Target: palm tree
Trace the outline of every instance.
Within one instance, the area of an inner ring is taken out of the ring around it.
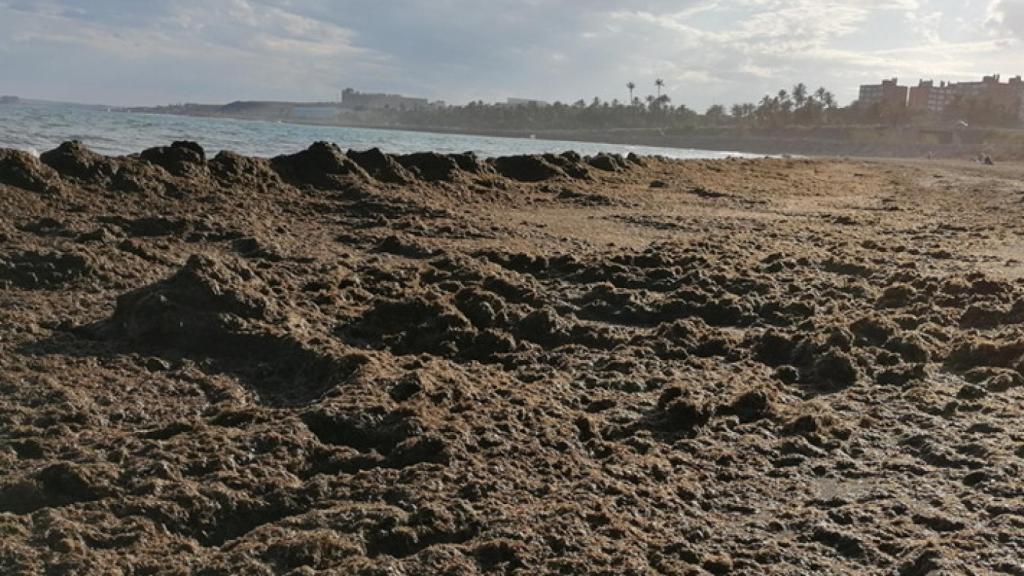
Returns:
[[[816,98],[820,112],[821,120],[827,123],[829,119],[830,112],[834,110],[836,106],[834,95],[824,87],[821,87],[815,92],[814,97]]]
[[[808,102],[808,90],[806,85],[801,82],[793,87],[792,96],[797,108],[802,108]]]
[[[831,109],[835,107],[835,102],[834,95],[824,87],[820,87],[815,93],[818,100],[826,109]]]
[[[655,80],[656,90],[657,88],[657,93],[660,98],[661,95],[661,90],[664,86],[665,84],[663,79],[659,78]]]
[[[779,102],[778,98],[773,98],[767,95],[765,95],[759,103],[756,109],[756,114],[759,120],[763,123],[769,122],[775,114]]]
[[[708,107],[705,113],[705,117],[712,125],[716,125],[722,121],[726,114],[724,106],[717,104]]]
[[[626,86],[628,88],[629,92],[629,102],[633,104],[633,93],[636,87],[635,83],[631,81],[629,81]]]
[[[793,102],[790,96],[786,90],[782,88],[778,93],[777,97],[781,111],[784,116],[788,116],[792,110],[793,106]]]

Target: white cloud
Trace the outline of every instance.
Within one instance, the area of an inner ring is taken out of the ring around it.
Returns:
[[[147,12],[127,6],[115,16],[106,16],[102,7],[115,8],[100,1],[97,9],[64,10],[54,2],[10,3],[0,4],[0,35],[10,29],[0,44],[10,51],[20,47],[29,59],[33,52],[58,51],[70,69],[63,73],[72,81],[81,74],[80,86],[86,87],[96,78],[120,78],[121,93],[114,92],[101,100],[113,103],[137,103],[142,97],[131,94],[137,84],[166,85],[151,92],[173,94],[174,100],[280,97],[299,97],[296,87],[301,86],[313,98],[333,97],[338,91],[338,69],[368,71],[387,66],[387,56],[358,46],[353,30],[274,7],[259,6],[245,0],[209,3],[198,0],[180,0]],[[101,67],[92,65],[86,70],[76,59],[104,62]],[[193,92],[197,84],[204,85],[198,94],[187,94],[178,87],[185,84]],[[60,64],[51,62],[48,70]],[[47,79],[34,79],[42,85]]]
[[[654,91],[653,79],[663,78],[674,101],[702,109],[712,102],[755,101],[763,94],[800,81],[832,88],[841,98],[852,99],[858,83],[896,74],[911,82],[918,76],[957,79],[995,72],[1021,73],[1020,39],[1024,37],[1024,0],[631,0],[488,0],[391,0],[371,3],[360,0],[174,0],[156,3],[127,0],[0,0],[0,47],[6,62],[0,92],[67,95],[114,103],[251,98],[320,99],[345,86],[411,93],[454,101],[515,95],[572,101],[581,97],[626,98],[625,81],[637,82],[641,96]]]
[[[1010,32],[1016,35],[1019,39],[1024,39],[1024,0],[994,0],[990,5],[988,10],[989,22],[1001,30]]]

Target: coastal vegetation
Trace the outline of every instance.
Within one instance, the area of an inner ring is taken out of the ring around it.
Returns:
[[[803,83],[764,96],[757,102],[736,103],[730,106],[715,103],[702,112],[683,104],[675,104],[671,96],[663,92],[664,81],[657,79],[654,84],[657,93],[634,97],[636,83],[626,83],[631,100],[624,102],[619,100],[581,99],[571,103],[555,102],[551,104],[536,102],[518,104],[474,102],[463,105],[440,106],[418,109],[385,111],[395,124],[413,127],[455,127],[477,130],[573,130],[656,129],[669,130],[715,128],[777,129],[791,127],[812,127],[836,125],[888,125],[893,126],[946,124],[963,120],[973,125],[1006,127],[1016,125],[1013,112],[999,108],[982,98],[957,100],[943,114],[911,113],[908,109],[893,110],[878,106],[863,106],[856,102],[848,106],[840,106],[833,92],[823,86],[813,90]]]
[[[383,128],[629,144],[766,153],[889,156],[959,156],[986,152],[1006,159],[1024,157],[1024,132],[1013,113],[982,97],[957,99],[941,114],[857,103],[842,106],[828,87],[812,88],[802,82],[766,95],[755,102],[710,105],[702,111],[675,101],[659,80],[650,83],[651,93],[643,95],[634,81],[623,84],[625,100],[580,99],[570,103],[526,100],[498,103],[477,100],[461,105],[432,104],[412,107],[358,107],[335,102],[304,103],[240,101],[224,105],[185,104],[129,111],[360,127]]]
[[[383,107],[365,108],[344,106],[334,102],[307,103],[239,101],[224,105],[180,104],[131,110],[144,112],[310,122],[358,126],[367,125],[449,130],[538,132],[576,130],[658,130],[668,132],[696,130],[769,130],[843,126],[950,127],[962,122],[974,127],[1007,128],[1021,127],[1015,110],[1002,107],[984,97],[957,98],[941,113],[914,111],[905,107],[884,107],[878,104],[868,105],[855,101],[846,106],[840,105],[834,93],[826,87],[811,88],[803,82],[765,95],[756,102],[744,102],[728,105],[714,103],[702,111],[675,101],[665,90],[665,81],[657,78],[651,85],[655,90],[653,94],[637,95],[638,85],[632,81],[625,84],[629,94],[626,100],[579,99],[573,102],[546,102],[531,100],[511,103],[476,100],[460,105],[437,104],[405,108]],[[334,112],[316,117],[296,116],[296,110],[311,108]]]

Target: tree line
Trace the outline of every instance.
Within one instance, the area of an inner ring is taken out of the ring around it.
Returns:
[[[643,97],[635,96],[636,83],[626,83],[630,101],[604,101],[597,97],[589,101],[581,99],[571,103],[556,102],[552,104],[530,103],[521,104],[487,103],[476,100],[465,105],[394,111],[396,123],[410,126],[435,127],[440,126],[473,129],[513,130],[638,129],[684,129],[733,125],[769,128],[793,125],[817,125],[829,123],[840,109],[832,92],[823,87],[812,92],[802,83],[766,96],[757,103],[735,104],[730,109],[716,103],[700,113],[684,104],[674,105],[670,96],[663,93],[664,82],[659,78],[654,84],[656,92]]]
[[[654,83],[655,92],[642,97],[635,95],[637,85],[633,82],[626,83],[629,99],[604,101],[596,97],[589,101],[511,104],[476,101],[467,104],[391,112],[395,123],[412,127],[441,127],[484,130],[530,131],[563,130],[601,130],[634,129],[685,130],[705,128],[728,128],[771,129],[791,127],[866,124],[888,124],[893,125],[940,120],[963,119],[974,123],[1005,125],[1016,121],[1009,112],[994,109],[985,99],[959,100],[941,115],[913,115],[908,109],[888,110],[878,106],[862,106],[857,103],[844,107],[839,105],[833,93],[823,86],[813,91],[804,83],[766,95],[757,102],[738,103],[728,107],[716,103],[700,113],[683,104],[675,105],[669,95],[664,93],[664,82],[658,78]]]

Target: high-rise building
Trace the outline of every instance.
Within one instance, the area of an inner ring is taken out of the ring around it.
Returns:
[[[342,107],[355,109],[374,110],[415,110],[429,107],[429,101],[424,98],[414,98],[393,94],[371,93],[363,93],[349,88],[342,91]]]
[[[908,98],[908,88],[905,86],[899,86],[897,77],[892,79],[884,80],[879,84],[865,85],[860,86],[858,102],[862,106],[880,105],[885,108],[901,108],[906,107]]]
[[[945,110],[954,99],[955,95],[951,86],[947,83],[943,81],[937,85],[931,80],[925,81],[921,80],[918,86],[911,87],[909,91],[909,108],[914,111],[925,111],[939,113]]]
[[[1016,114],[1020,120],[1024,122],[1024,80],[1019,76],[1014,77],[1005,83],[1001,82],[999,75],[984,76],[981,81],[952,83],[942,82],[937,85],[932,81],[920,81],[919,85],[910,89],[909,98],[909,106],[911,110],[941,113],[957,101],[985,101],[992,107]]]

